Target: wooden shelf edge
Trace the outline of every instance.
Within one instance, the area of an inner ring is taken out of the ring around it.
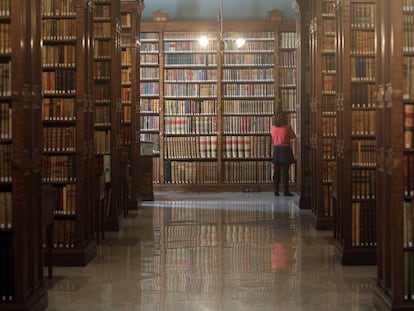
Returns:
[[[378,286],[374,288],[374,297],[373,302],[374,310],[377,311],[406,311],[413,310],[414,308],[414,301],[410,301],[398,303],[394,303],[392,302],[390,297],[385,293],[383,289]]]
[[[338,240],[335,240],[336,251],[336,255],[343,266],[344,265],[350,265],[348,266],[357,265],[377,265],[377,256],[376,247],[362,248],[355,247],[351,248],[346,248],[341,245]]]
[[[97,246],[95,241],[92,241],[86,245],[82,248],[56,249],[53,250],[53,266],[76,266],[83,267],[88,265],[97,255]],[[45,258],[45,265],[47,265],[47,258]]]

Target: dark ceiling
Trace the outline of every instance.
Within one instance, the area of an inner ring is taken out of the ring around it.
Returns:
[[[293,20],[295,17],[295,13],[292,7],[293,0],[206,0],[144,0],[145,6],[142,16],[142,21],[150,21],[152,18],[152,13],[157,10],[164,10],[169,12],[169,20],[176,21],[209,21],[216,20],[222,4],[223,4],[223,20],[259,20],[268,18],[266,13],[274,9],[278,9],[284,12],[285,19]]]

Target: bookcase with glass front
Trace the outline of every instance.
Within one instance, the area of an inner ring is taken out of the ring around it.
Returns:
[[[206,189],[221,186],[228,188],[240,188],[245,191],[253,191],[272,187],[272,168],[271,164],[272,148],[270,137],[271,117],[279,106],[279,97],[284,108],[289,109],[290,115],[294,117],[295,98],[295,47],[294,24],[284,29],[284,35],[279,34],[278,25],[283,23],[283,14],[277,10],[269,12],[268,21],[244,22],[226,22],[220,27],[216,23],[204,22],[192,23],[192,31],[188,31],[188,22],[169,22],[166,12],[154,12],[154,22],[143,23],[141,27],[142,48],[141,55],[141,136],[159,142],[159,184],[180,188],[188,186]],[[237,38],[244,38],[244,45],[238,46]],[[143,123],[149,124],[146,130]],[[287,44],[279,50],[281,44]]]
[[[378,278],[374,301],[375,309],[380,310],[410,310],[414,308],[413,227],[413,165],[414,161],[413,142],[413,128],[414,86],[413,82],[414,38],[413,28],[414,16],[414,0],[400,0],[391,2],[381,0],[377,5],[378,23],[385,26],[378,31],[377,38],[382,42],[380,64],[379,68],[382,72],[377,89],[377,137],[378,141],[377,164],[377,212],[378,250],[377,254]]]
[[[127,205],[121,204],[127,194],[126,172],[128,155],[126,151],[122,146],[122,116],[121,83],[121,22],[120,1],[94,0],[93,19],[94,78],[93,95],[95,118],[94,130],[95,138],[95,157],[96,167],[103,167],[106,187],[105,224],[106,229],[113,231],[119,230],[122,211],[126,212]]]
[[[54,265],[85,265],[96,256],[96,243],[94,239],[94,231],[93,198],[88,194],[92,193],[93,159],[92,107],[91,97],[92,93],[91,52],[91,34],[92,8],[88,2],[83,0],[71,1],[66,3],[48,0],[42,0],[42,90],[43,94],[42,107],[43,152],[42,175],[43,183],[57,189],[60,199],[55,211],[54,234]]]
[[[310,105],[311,145],[311,180],[312,194],[310,206],[314,216],[314,226],[318,229],[332,229],[332,222],[333,210],[331,196],[333,176],[336,165],[335,157],[336,151],[336,91],[335,40],[335,1],[329,0],[317,0],[311,2],[311,21],[309,29],[309,45],[310,47],[309,60],[311,75],[310,87],[311,91]]]
[[[376,139],[375,90],[377,80],[377,53],[375,36],[376,32],[376,3],[372,1],[360,1],[345,0],[337,2],[337,33],[336,37],[337,69],[337,167],[335,179],[335,186],[337,190],[333,198],[334,214],[334,235],[337,243],[339,255],[343,264],[375,264],[377,239],[376,226]]]

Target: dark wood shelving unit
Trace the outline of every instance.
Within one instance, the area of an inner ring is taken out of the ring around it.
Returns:
[[[154,189],[186,189],[210,191],[222,190],[261,191],[273,191],[271,156],[273,148],[270,139],[271,118],[277,109],[287,109],[295,127],[296,121],[296,35],[294,22],[285,21],[282,11],[273,10],[268,13],[268,19],[249,22],[223,22],[222,36],[217,22],[191,22],[191,32],[188,22],[178,22],[168,21],[168,11],[154,11],[154,21],[141,23],[141,122],[141,136],[159,143],[159,158],[154,156]],[[238,36],[246,38],[245,46],[237,48],[234,42]],[[208,37],[207,47],[201,47],[198,40],[201,35]],[[296,181],[296,168],[292,168],[292,188]]]
[[[376,1],[344,0],[336,2],[336,37],[337,95],[336,99],[337,131],[337,168],[335,172],[333,197],[334,215],[334,236],[337,243],[338,254],[342,264],[359,265],[376,263],[376,202],[375,177],[376,161],[375,98],[374,94],[377,81],[376,63],[378,51],[376,47]]]
[[[128,152],[122,145],[122,111],[121,88],[121,38],[122,34],[121,19],[121,1],[94,0],[93,36],[94,40],[94,90],[95,122],[95,161],[100,162],[98,166],[103,167],[107,189],[105,211],[105,228],[109,231],[119,231],[123,216],[127,211],[126,197],[128,192],[127,187]]]
[[[140,87],[139,89],[140,73],[139,65],[140,29],[141,15],[144,5],[143,1],[121,1],[121,22],[122,34],[121,57],[121,92],[122,114],[122,125],[121,134],[123,147],[127,156],[126,171],[125,175],[127,194],[123,204],[127,204],[127,209],[137,209],[140,198],[140,187],[139,183],[141,163],[140,162],[140,114],[139,103]]]
[[[42,74],[43,96],[43,164],[42,173],[43,183],[56,188],[60,195],[59,205],[55,211],[54,236],[54,252],[53,265],[64,266],[86,266],[96,255],[96,242],[94,238],[94,199],[89,194],[94,192],[92,186],[94,153],[92,148],[93,144],[92,83],[92,7],[87,0],[76,0],[64,10],[57,6],[49,6],[51,0],[43,0],[42,25]]]
[[[0,309],[5,311],[16,310],[43,310],[47,308],[48,303],[43,274],[41,174],[41,62],[40,38],[41,34],[41,1],[30,0],[1,1],[3,9],[0,21],[3,31],[2,35],[10,40],[1,40],[0,49],[1,53],[0,64],[3,73],[1,77],[0,103],[2,113],[0,146],[2,153],[0,194],[2,202],[0,209],[0,285]]]
[[[414,1],[410,0],[377,1],[378,28],[377,39],[381,43],[377,71],[381,73],[376,92],[377,138],[378,147],[377,156],[376,184],[377,194],[377,235],[378,241],[377,250],[378,281],[374,299],[375,310],[386,311],[391,310],[398,311],[414,309],[414,285],[413,211],[413,162],[414,164],[412,115],[414,106],[414,85],[411,78],[413,74],[414,46],[413,35]]]

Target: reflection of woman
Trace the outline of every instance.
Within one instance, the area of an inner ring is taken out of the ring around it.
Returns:
[[[284,196],[292,196],[289,190],[289,166],[295,162],[294,157],[290,143],[291,139],[296,138],[296,136],[292,128],[287,121],[287,116],[284,112],[280,111],[275,114],[272,126],[271,127],[271,133],[273,145],[273,158],[272,162],[274,165],[274,179],[275,195],[278,196],[279,192],[280,174],[282,174],[282,181],[284,188]]]

